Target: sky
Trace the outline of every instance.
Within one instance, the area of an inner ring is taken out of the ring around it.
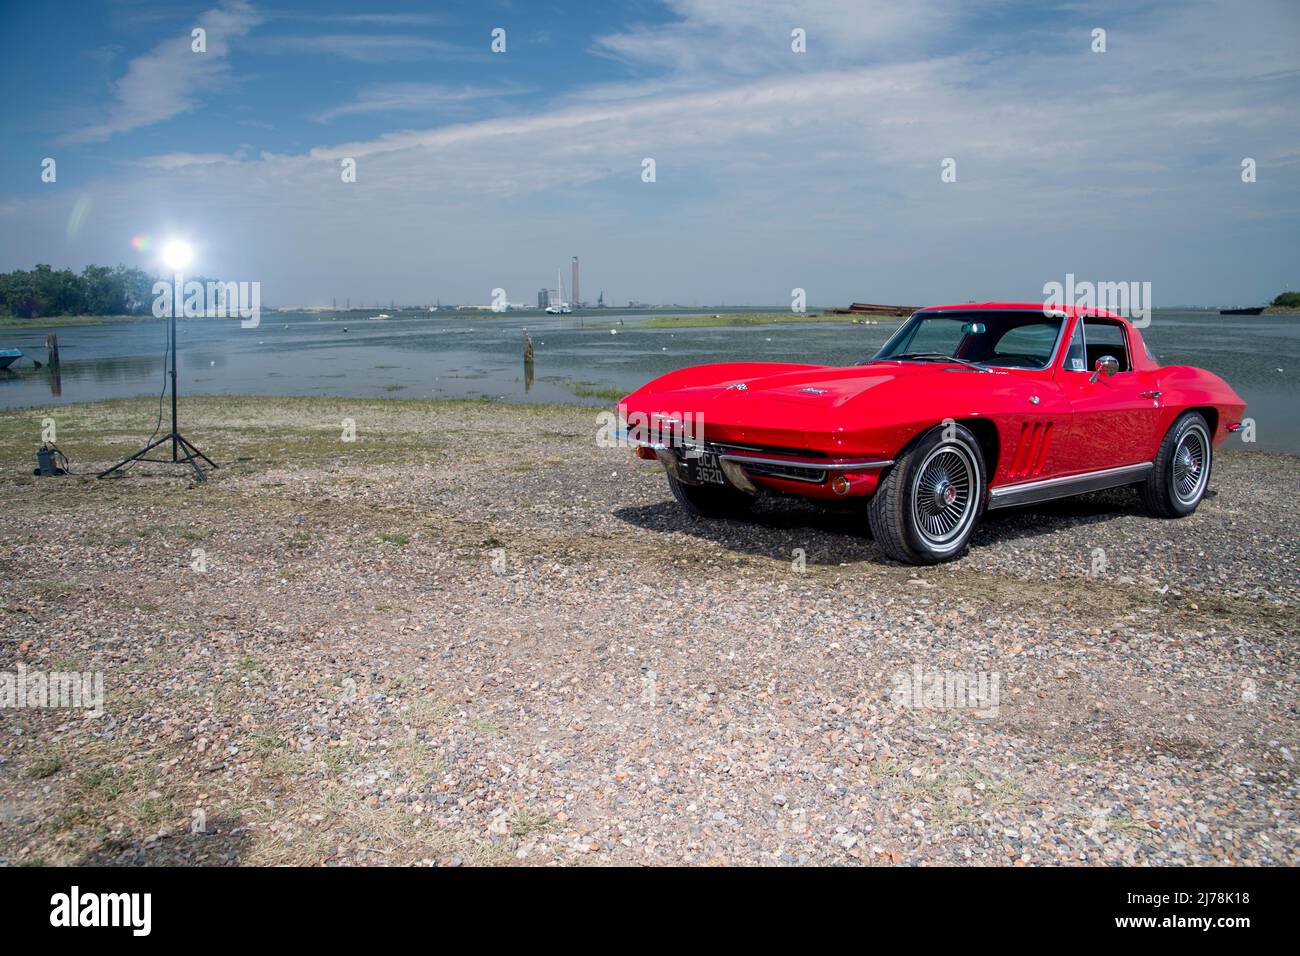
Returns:
[[[787,304],[798,287],[813,307],[861,301],[919,305],[986,299],[1041,300],[1048,281],[1150,282],[1154,306],[1258,304],[1300,284],[1300,10],[1297,0],[1128,0],[1122,3],[907,0],[685,0],[614,2],[335,3],[324,0],[63,3],[0,5],[0,269],[126,264],[161,273],[160,245],[177,237],[195,246],[195,274],[261,284],[263,305],[488,302],[497,287],[512,301],[532,301],[574,254],[582,259],[582,299],[698,305]],[[205,30],[206,50],[193,51],[193,29]],[[1243,161],[1253,160],[1255,182],[1243,182]],[[344,182],[344,161],[355,161],[355,182]],[[504,30],[504,52],[491,49],[495,30]]]

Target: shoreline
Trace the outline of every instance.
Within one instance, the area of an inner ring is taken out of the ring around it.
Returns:
[[[693,308],[627,308],[585,309],[563,314],[552,314],[533,309],[514,309],[499,313],[485,308],[443,309],[433,313],[423,308],[394,309],[390,314],[382,308],[262,308],[262,319],[268,320],[289,315],[331,319],[336,321],[369,320],[378,314],[389,314],[387,320],[418,320],[436,321],[523,319],[583,322],[602,319],[619,320],[632,316],[639,322],[701,318],[718,311],[716,320],[724,325],[735,319],[759,318],[763,323],[778,321],[783,314],[791,322],[811,321],[813,316],[804,317],[760,307],[742,308],[714,307]],[[92,326],[129,322],[158,320],[153,314],[104,316],[87,315],[26,318],[0,315],[0,329],[33,330]],[[178,322],[238,322],[238,317],[198,317],[178,316]],[[827,321],[837,320],[840,316],[827,316]],[[744,320],[738,324],[753,324]]]
[[[751,313],[674,316],[657,316],[639,320],[639,327],[661,329],[710,328],[783,324],[831,323],[848,324],[864,324],[864,319],[871,316],[822,313],[810,311],[806,313],[776,312],[755,312]],[[902,319],[889,316],[884,321],[901,323]],[[884,324],[878,320],[871,324]]]
[[[11,329],[23,331],[93,326],[125,322],[154,320],[154,315],[140,315],[101,316],[87,315],[26,318],[7,316],[0,317],[0,331]]]
[[[499,313],[483,310],[398,310],[388,321],[422,320],[439,321],[521,319],[584,322],[604,319],[621,320],[634,315],[634,326],[652,329],[722,328],[755,325],[824,323],[878,325],[901,323],[905,317],[866,313],[834,313],[828,310],[810,310],[806,315],[760,308],[719,312],[708,309],[621,309],[582,310],[564,315],[553,315],[533,310],[515,310]],[[99,326],[123,322],[157,321],[153,315],[63,316],[34,318],[0,317],[0,336],[7,330],[25,332]],[[263,320],[292,315],[321,317],[326,314],[334,321],[369,320],[370,315],[384,310],[355,308],[351,310],[321,309],[264,310]],[[1221,316],[1215,306],[1201,309],[1173,309],[1156,311],[1203,313],[1207,316],[1230,320],[1242,316]],[[1269,306],[1260,315],[1300,317],[1300,312],[1292,308]],[[182,318],[179,322],[237,322],[238,318]]]

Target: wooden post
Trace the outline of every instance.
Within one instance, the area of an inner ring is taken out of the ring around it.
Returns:
[[[59,363],[58,339],[56,334],[50,333],[46,335],[46,343],[48,363],[51,366],[57,366]]]
[[[526,329],[523,330],[523,351],[525,382],[525,389],[526,393],[530,391],[534,380],[534,348],[532,339]]]

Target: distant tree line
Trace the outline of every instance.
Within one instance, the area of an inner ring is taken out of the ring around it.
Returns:
[[[47,264],[37,264],[34,269],[0,273],[0,316],[9,315],[25,318],[66,315],[118,315],[141,314],[151,311],[153,298],[152,289],[155,278],[138,268],[129,268],[119,264],[116,268],[88,265],[79,275],[70,269],[55,270]]]
[[[1272,307],[1300,308],[1300,292],[1285,292],[1277,296],[1271,303]]]

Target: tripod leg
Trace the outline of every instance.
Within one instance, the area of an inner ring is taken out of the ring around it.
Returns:
[[[169,435],[157,439],[135,453],[104,471],[98,474],[97,478],[103,478],[112,473],[120,469],[129,463],[141,458],[154,448],[170,440],[171,436]]]
[[[184,464],[189,464],[193,469],[196,475],[196,480],[200,482],[204,481],[205,477],[198,463],[193,447],[188,444],[181,436],[173,436],[176,445],[183,453],[177,457],[175,463]]]
[[[190,442],[182,436],[178,436],[181,444],[191,455],[200,458],[210,466],[215,469],[219,467]]]

